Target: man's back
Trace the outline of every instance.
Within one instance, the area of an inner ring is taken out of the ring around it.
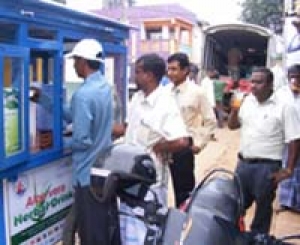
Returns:
[[[112,103],[111,88],[100,73],[96,72],[89,76],[79,89],[73,95],[71,103],[71,107],[73,118],[73,128],[72,157],[75,164],[75,170],[78,174],[78,181],[83,184],[88,181],[90,168],[94,161],[96,156],[107,149],[111,144],[112,116]]]

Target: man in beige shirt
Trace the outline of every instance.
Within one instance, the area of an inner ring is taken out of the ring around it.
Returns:
[[[187,198],[193,189],[195,184],[194,169],[194,164],[195,160],[194,155],[200,152],[208,142],[214,133],[214,130],[216,126],[216,118],[213,109],[204,93],[199,86],[188,81],[189,68],[190,64],[188,56],[183,53],[175,53],[168,58],[167,73],[171,81],[171,83],[165,88],[169,89],[175,98],[179,107],[190,137],[190,141],[193,143],[193,147],[184,150],[173,154],[173,162],[170,166],[175,194],[176,204],[178,207]]]

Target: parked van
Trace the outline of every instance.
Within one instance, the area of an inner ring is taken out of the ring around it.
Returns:
[[[242,23],[233,23],[231,24],[223,24],[208,26],[203,32],[204,36],[203,40],[202,53],[201,70],[204,71],[212,67],[216,68],[219,72],[221,76],[228,76],[227,67],[228,69],[228,52],[234,49],[239,52],[241,56],[240,65],[243,69],[242,78],[246,78],[250,76],[251,71],[254,66],[264,66],[271,67],[271,59],[276,53],[276,49],[277,37],[271,30],[257,25]]]
[[[206,27],[203,31],[202,55],[201,66],[201,78],[205,75],[206,71],[214,69],[218,71],[220,80],[226,83],[223,93],[222,105],[224,110],[228,112],[230,111],[230,107],[232,95],[237,93],[242,94],[247,94],[251,92],[252,86],[249,80],[253,67],[260,66],[272,67],[272,60],[278,54],[279,38],[271,30],[257,25],[242,23],[232,23],[226,24],[213,25]]]

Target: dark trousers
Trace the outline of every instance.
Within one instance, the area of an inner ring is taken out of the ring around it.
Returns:
[[[176,207],[179,207],[189,196],[195,185],[195,181],[194,170],[195,160],[193,152],[192,152],[189,148],[182,151],[173,154],[173,163],[169,165],[173,183],[175,197],[175,201]]]
[[[270,175],[280,169],[280,161],[259,161],[252,163],[246,160],[240,160],[236,168],[236,172],[239,177],[241,181],[242,189],[244,197],[244,207],[246,211],[255,201],[256,207],[254,217],[250,228],[252,232],[261,233],[269,233],[270,230],[273,211],[273,207],[272,205],[276,194],[276,190],[277,186],[274,185]]]
[[[62,237],[62,245],[75,245],[75,236],[77,229],[76,217],[75,212],[75,205],[73,204],[70,209],[65,219],[65,222]]]
[[[90,186],[86,186],[82,187],[79,186],[75,188],[75,213],[79,237],[80,237],[81,245],[120,245],[120,234],[119,227],[118,212],[116,200],[112,200],[105,202],[100,202],[95,196],[92,192]]]

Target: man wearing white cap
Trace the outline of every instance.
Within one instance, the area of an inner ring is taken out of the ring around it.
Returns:
[[[72,150],[73,172],[73,185],[75,189],[75,212],[79,236],[82,244],[89,245],[107,244],[110,238],[108,232],[105,232],[108,225],[109,219],[108,212],[104,212],[109,204],[97,202],[90,190],[90,169],[99,153],[104,152],[112,145],[111,135],[113,114],[112,116],[112,95],[111,87],[99,70],[100,66],[103,61],[103,52],[101,44],[93,39],[83,39],[75,45],[74,49],[66,57],[73,58],[75,70],[78,76],[84,79],[83,83],[73,95],[71,100],[70,117],[73,126],[73,130],[71,146]]]
[[[113,112],[112,92],[111,87],[104,77],[100,70],[103,59],[103,50],[101,44],[97,41],[93,39],[83,39],[76,44],[71,52],[65,58],[74,58],[74,68],[78,76],[84,80],[80,87],[75,91],[72,97],[70,107],[64,106],[63,111],[64,120],[68,123],[72,123],[72,137],[70,141],[64,141],[65,147],[71,148],[72,152],[73,178],[73,185],[75,192],[74,206],[71,213],[68,217],[68,221],[66,225],[75,225],[82,245],[119,244],[119,233],[115,232],[113,234],[108,232],[108,227],[111,227],[111,222],[118,225],[118,222],[113,220],[110,215],[110,210],[114,208],[115,203],[99,203],[94,196],[91,191],[90,169],[95,162],[97,157],[106,152],[112,146],[112,134]],[[48,110],[51,111],[52,103],[46,95],[43,95],[39,89],[33,89],[37,92],[30,99],[41,104]],[[114,240],[117,241],[114,243],[108,243]],[[71,228],[66,232],[72,232]],[[68,236],[73,234],[63,234]],[[64,236],[64,244],[66,243]]]

